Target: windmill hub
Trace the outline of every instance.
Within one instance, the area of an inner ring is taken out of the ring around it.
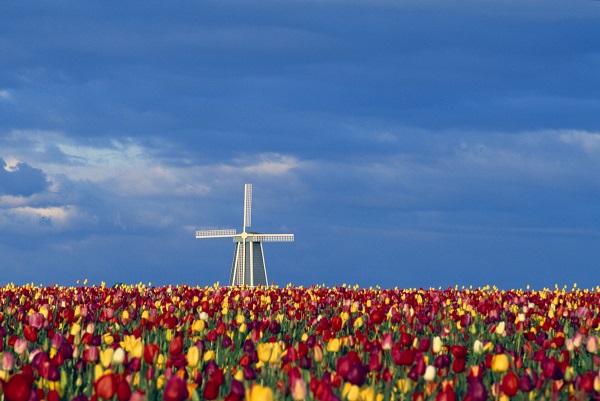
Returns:
[[[294,241],[294,234],[266,234],[248,233],[245,229],[251,225],[252,184],[245,184],[244,211],[244,224],[242,233],[236,234],[236,229],[214,230],[202,230],[196,231],[196,238],[220,238],[227,237],[232,238],[236,245],[230,279],[230,286],[238,286],[247,285],[251,287],[259,285],[267,286],[268,282],[263,251],[262,242],[290,242]]]

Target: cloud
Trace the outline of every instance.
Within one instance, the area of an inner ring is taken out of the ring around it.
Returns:
[[[49,183],[46,176],[42,170],[35,168],[24,162],[18,162],[13,165],[9,165],[0,157],[0,195],[24,196],[27,197],[44,191],[48,189]]]

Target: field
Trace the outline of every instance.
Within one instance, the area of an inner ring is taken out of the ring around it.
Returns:
[[[172,286],[151,287],[140,284],[135,286],[88,286],[78,287],[6,286],[0,289],[0,376],[3,398],[8,401],[63,400],[225,400],[229,401],[314,400],[326,401],[435,400],[458,400],[517,399],[576,400],[599,399],[600,389],[598,342],[600,292],[596,290],[558,289],[501,291],[495,288],[460,289],[365,289],[346,287],[299,287],[241,288]]]

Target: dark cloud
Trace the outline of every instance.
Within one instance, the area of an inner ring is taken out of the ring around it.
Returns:
[[[50,184],[45,173],[41,170],[33,167],[26,163],[22,162],[17,163],[14,167],[7,169],[7,163],[0,157],[0,194],[4,195],[21,196],[27,197],[44,191],[48,188]]]

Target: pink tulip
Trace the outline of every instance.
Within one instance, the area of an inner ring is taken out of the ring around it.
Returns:
[[[5,352],[2,355],[2,370],[7,371],[9,371],[13,369],[14,365],[14,357],[11,353]]]
[[[390,332],[386,332],[388,333],[383,334],[381,342],[382,344],[382,349],[385,350],[391,350],[394,344],[393,338],[391,333]]]
[[[596,354],[598,351],[599,343],[598,338],[597,336],[592,334],[588,338],[586,342],[586,350],[590,353]]]
[[[300,401],[306,399],[307,395],[307,389],[306,384],[302,378],[300,378],[295,380],[292,386],[291,391],[292,398],[296,401]]]
[[[29,325],[33,327],[37,330],[40,330],[43,326],[44,320],[44,316],[40,313],[34,313],[29,316]]]
[[[27,340],[25,340],[20,338],[18,339],[17,339],[14,345],[14,349],[15,351],[18,355],[22,355],[25,351],[27,351],[28,344]]]

